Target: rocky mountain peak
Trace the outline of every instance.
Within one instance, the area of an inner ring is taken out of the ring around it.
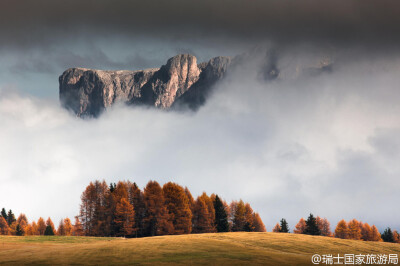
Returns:
[[[218,81],[225,73],[230,63],[230,58],[226,57],[217,57],[212,59],[208,62],[197,64],[197,60],[195,56],[187,54],[180,54],[169,59],[166,64],[158,68],[134,71],[128,71],[124,70],[114,71],[97,70],[82,68],[72,68],[67,70],[59,77],[60,89],[60,100],[62,105],[66,108],[73,111],[77,116],[91,116],[96,117],[105,109],[109,107],[116,102],[122,102],[135,105],[141,104],[148,105],[163,109],[169,109],[177,103],[188,104],[191,108],[195,109],[204,102],[204,98],[214,83]]]

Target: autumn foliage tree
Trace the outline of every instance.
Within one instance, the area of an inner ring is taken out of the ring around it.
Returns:
[[[277,233],[281,232],[281,227],[279,223],[277,223],[272,230],[272,232]]]
[[[144,221],[147,235],[151,236],[173,234],[173,225],[170,221],[167,209],[165,205],[165,201],[162,189],[158,182],[154,181],[149,181],[144,190],[144,198],[146,209],[146,215]]]
[[[3,235],[8,235],[10,232],[9,226],[6,220],[3,216],[0,216],[0,234]]]
[[[189,204],[189,200],[184,190],[184,188],[175,183],[169,182],[163,185],[163,191],[165,202],[168,212],[168,216],[169,222],[173,224],[174,230],[174,234],[187,234],[191,232],[192,228],[192,212]]]
[[[316,222],[318,227],[320,231],[322,236],[331,236],[332,234],[330,227],[330,224],[327,218],[322,218],[318,216],[316,218]]]
[[[127,236],[131,235],[134,230],[134,221],[135,223],[134,216],[134,209],[132,205],[128,202],[127,198],[122,197],[120,200],[117,204],[116,208],[115,221],[118,227],[119,227],[118,234],[120,236]]]
[[[192,232],[195,233],[208,233],[213,232],[213,227],[214,227],[212,218],[207,205],[205,201],[204,197],[198,197],[195,202],[193,214],[193,228]]]
[[[343,220],[339,221],[336,227],[335,232],[335,237],[344,239],[348,239],[349,237],[349,232],[348,227],[346,221],[342,219]]]
[[[294,233],[299,234],[304,234],[306,229],[306,223],[304,219],[305,218],[301,218],[297,224],[296,225],[294,231],[293,229]]]
[[[46,228],[46,224],[43,218],[41,216],[38,220],[37,224],[39,235],[44,235],[45,230]]]

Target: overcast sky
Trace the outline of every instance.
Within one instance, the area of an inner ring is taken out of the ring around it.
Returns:
[[[5,1],[0,3],[0,206],[34,218],[51,216],[56,224],[61,217],[78,215],[81,192],[90,181],[98,179],[114,182],[123,179],[135,180],[142,188],[151,179],[163,182],[174,181],[189,188],[195,196],[202,192],[217,193],[227,200],[242,199],[249,202],[259,212],[269,231],[284,216],[292,229],[299,218],[308,216],[309,212],[328,218],[334,227],[339,220],[356,218],[384,229],[387,225],[400,230],[399,200],[400,152],[400,60],[399,56],[400,38],[400,1],[317,1],[313,0],[283,1],[177,1]],[[98,119],[84,120],[75,117],[60,107],[58,100],[58,77],[68,67],[85,67],[103,69],[140,69],[160,66],[177,53],[191,53],[204,62],[217,55],[234,56],[240,54],[246,59],[216,86],[215,92],[198,112],[175,112],[115,106]],[[259,77],[273,49],[282,77],[268,83]],[[332,71],[318,75],[307,72],[309,68],[318,67],[323,59],[332,63]]]

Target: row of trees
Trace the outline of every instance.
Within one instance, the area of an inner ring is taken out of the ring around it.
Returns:
[[[381,235],[375,225],[370,226],[368,223],[364,223],[355,219],[348,222],[344,220],[339,221],[333,234],[331,231],[329,221],[325,218],[315,217],[311,214],[306,221],[302,217],[297,224],[293,232],[297,234],[301,234],[318,235],[348,239],[370,241],[380,241],[400,243],[400,235],[396,230],[392,231],[389,227]],[[272,231],[275,232],[280,232],[289,233],[289,226],[286,220],[283,217],[280,222],[276,224]]]
[[[86,188],[81,197],[82,202],[78,219],[82,225],[83,233],[90,236],[114,236],[137,237],[161,235],[217,232],[240,231],[266,231],[259,214],[254,212],[249,204],[242,201],[234,201],[229,205],[217,195],[213,194],[209,196],[205,193],[194,199],[189,190],[175,183],[169,182],[161,186],[157,181],[150,181],[142,192],[135,183],[127,181],[115,183],[109,186],[104,182],[96,181],[90,183]]]
[[[0,235],[18,235],[16,236],[28,235],[83,235],[82,228],[78,219],[77,218],[74,225],[72,224],[69,218],[62,219],[59,224],[58,228],[56,229],[50,217],[46,221],[41,217],[36,221],[38,222],[32,221],[30,224],[25,214],[20,214],[16,220],[12,210],[7,211],[3,208],[0,215]]]

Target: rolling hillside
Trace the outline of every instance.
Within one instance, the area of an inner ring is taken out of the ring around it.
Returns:
[[[176,264],[187,265],[311,265],[311,256],[315,254],[342,254],[396,254],[400,255],[400,244],[357,241],[315,236],[275,233],[241,233],[199,234],[153,237],[137,239],[78,237],[62,237],[28,236],[24,237],[6,236],[0,236],[0,264],[9,265],[22,265],[26,264],[41,265],[67,264],[82,265],[126,265],[130,264],[149,265],[172,265]]]

